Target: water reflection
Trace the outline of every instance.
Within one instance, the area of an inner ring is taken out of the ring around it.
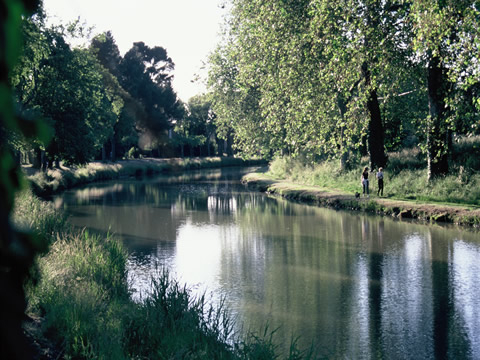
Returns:
[[[257,328],[269,321],[271,328],[281,327],[277,333],[280,342],[288,344],[292,334],[301,335],[301,345],[308,346],[313,340],[318,346],[320,356],[331,358],[384,358],[401,359],[480,358],[480,262],[480,239],[475,233],[435,226],[430,227],[357,214],[339,212],[291,203],[248,191],[231,178],[240,178],[237,173],[215,171],[194,174],[193,178],[177,177],[91,186],[84,189],[65,193],[62,200],[74,224],[105,232],[112,230],[122,238],[130,253],[129,274],[132,286],[141,291],[148,291],[149,274],[155,273],[157,264],[165,265],[182,280],[200,292],[207,290],[213,292],[213,302],[225,295],[230,308],[248,327]]]

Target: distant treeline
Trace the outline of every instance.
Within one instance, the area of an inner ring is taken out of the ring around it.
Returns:
[[[310,163],[329,158],[339,159],[343,168],[356,163],[361,156],[369,155],[371,168],[387,165],[387,152],[418,146],[422,149],[429,178],[448,173],[452,166],[450,159],[453,142],[460,137],[480,134],[480,73],[478,60],[480,53],[480,6],[478,1],[436,0],[392,1],[364,0],[231,0],[224,35],[224,41],[211,56],[209,80],[218,132],[232,134],[238,151],[270,157],[280,154],[304,159]]]
[[[45,13],[41,6],[34,14],[22,19],[23,51],[17,64],[9,76],[15,97],[18,115],[23,118],[44,119],[40,124],[43,141],[28,139],[12,131],[2,133],[19,160],[33,163],[36,167],[59,166],[61,161],[67,164],[82,164],[96,159],[108,160],[143,155],[161,157],[231,155],[231,144],[217,137],[213,113],[207,96],[201,95],[194,97],[186,104],[179,100],[171,84],[175,65],[164,48],[158,46],[151,48],[142,42],[136,42],[128,52],[121,56],[112,34],[107,32],[95,36],[86,47],[71,47],[67,39],[85,37],[87,31],[80,22],[57,26],[47,26]]]

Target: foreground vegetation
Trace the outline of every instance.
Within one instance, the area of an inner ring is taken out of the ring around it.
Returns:
[[[32,319],[40,319],[38,327],[29,326],[30,332],[37,343],[43,344],[41,351],[53,357],[88,359],[144,359],[148,358],[169,359],[181,358],[192,359],[271,359],[280,358],[281,349],[274,344],[272,332],[266,331],[241,335],[234,332],[235,325],[225,307],[212,308],[206,301],[205,297],[194,297],[187,288],[170,277],[167,271],[161,270],[152,279],[152,294],[142,302],[133,302],[129,292],[126,275],[127,254],[119,241],[113,236],[102,237],[83,231],[79,232],[71,229],[65,217],[55,209],[51,203],[41,201],[28,190],[18,196],[13,218],[19,227],[31,227],[38,237],[46,238],[50,245],[49,251],[38,257],[27,286],[28,313]],[[293,341],[290,352],[281,356],[290,359],[312,358],[312,353],[299,351]]]

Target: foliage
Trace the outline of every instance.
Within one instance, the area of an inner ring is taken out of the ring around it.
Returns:
[[[328,158],[340,158],[343,170],[359,155],[370,155],[370,166],[385,165],[384,147],[392,151],[419,145],[426,154],[432,176],[445,172],[452,149],[451,142],[452,131],[470,135],[478,127],[478,72],[476,68],[478,50],[479,10],[475,1],[379,1],[373,0],[351,1],[289,1],[279,0],[257,1],[232,0],[224,31],[224,40],[211,55],[209,81],[219,133],[233,133],[236,148],[246,154],[258,154],[268,158],[276,154],[305,158],[312,161]]]
[[[174,141],[180,146],[182,158],[185,154],[185,147],[189,148],[189,155],[210,156],[216,152],[215,149],[217,145],[216,132],[216,128],[214,123],[215,115],[213,111],[211,102],[206,95],[198,95],[191,98],[188,102],[184,116],[176,122],[175,129]]]
[[[172,73],[174,66],[172,59],[167,55],[167,51],[163,48],[158,46],[151,48],[146,45],[142,42],[136,42],[120,61],[119,68],[120,75],[118,80],[122,86],[133,98],[138,100],[144,108],[146,117],[137,120],[137,124],[145,131],[147,130],[165,141],[166,132],[172,120],[180,117],[182,109],[175,93],[171,85]]]
[[[113,105],[104,88],[100,64],[86,49],[71,49],[66,42],[63,28],[46,28],[41,12],[35,16],[24,20],[25,51],[19,64],[12,74],[11,81],[16,90],[16,94],[22,111],[35,111],[46,119],[53,131],[54,136],[47,149],[50,160],[63,160],[67,163],[84,163],[90,160],[103,144],[111,135],[112,126],[115,120]]]
[[[88,49],[71,47],[66,41],[69,35],[82,36],[78,23],[47,28],[43,11],[39,10],[36,14],[23,20],[24,50],[19,62],[10,75],[10,81],[14,88],[20,113],[43,117],[50,127],[54,139],[49,143],[28,141],[9,133],[8,140],[17,151],[35,150],[39,158],[41,151],[45,151],[50,165],[62,161],[66,164],[81,164],[92,160],[102,153],[102,160],[115,160],[117,151],[123,155],[133,146],[138,144],[139,132],[150,139],[148,146],[168,145],[167,130],[171,128],[173,120],[183,117],[183,108],[171,86],[172,72],[175,66],[162,47],[150,48],[141,42],[137,43],[122,57],[111,33],[107,32],[94,37]]]
[[[47,142],[49,137],[45,125],[39,121],[24,118],[16,115],[13,100],[13,92],[8,77],[9,72],[14,68],[21,52],[22,35],[21,30],[22,16],[26,16],[35,10],[38,5],[38,1],[2,0],[0,4],[0,115],[0,266],[2,270],[0,274],[0,316],[2,320],[0,324],[0,345],[3,357],[21,359],[31,359],[33,355],[33,350],[23,331],[22,326],[26,304],[23,283],[36,254],[44,245],[41,238],[30,236],[14,229],[10,222],[10,215],[14,205],[15,193],[22,187],[21,173],[6,142],[11,134],[17,138],[36,139],[41,142]]]

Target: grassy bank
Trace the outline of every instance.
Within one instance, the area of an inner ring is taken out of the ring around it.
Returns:
[[[50,169],[46,173],[38,171],[34,172],[29,169],[31,174],[28,177],[31,183],[34,193],[40,196],[47,196],[78,185],[92,182],[129,177],[133,177],[150,176],[155,174],[186,170],[236,166],[248,166],[263,163],[261,160],[244,160],[239,158],[227,157],[211,157],[207,158],[189,158],[157,159],[149,158],[133,160],[124,160],[113,163],[94,162],[83,166],[67,168],[63,166],[59,169]]]
[[[186,287],[182,286],[165,271],[159,270],[157,276],[152,276],[152,296],[141,302],[133,301],[129,292],[126,274],[127,254],[119,241],[113,235],[103,238],[84,231],[74,231],[63,216],[48,202],[41,201],[28,191],[18,195],[14,217],[15,223],[23,227],[30,226],[36,234],[50,243],[50,250],[37,258],[37,264],[27,285],[28,311],[31,320],[26,327],[43,356],[52,358],[81,359],[272,359],[280,358],[293,359],[312,358],[311,353],[299,351],[293,344],[289,354],[281,354],[270,332],[239,334],[234,333],[235,326],[227,310],[223,307],[213,308],[207,304],[204,297],[194,297]]]
[[[277,194],[287,198],[340,209],[348,209],[365,211],[403,218],[412,218],[430,221],[441,221],[467,225],[480,226],[480,173],[475,162],[480,146],[478,142],[456,145],[457,162],[453,164],[451,174],[428,182],[425,160],[419,150],[413,149],[389,154],[389,165],[384,169],[385,181],[384,197],[377,196],[377,186],[374,172],[370,172],[370,198],[354,197],[355,193],[361,193],[360,174],[368,159],[364,159],[354,170],[341,171],[338,161],[326,161],[312,165],[288,158],[277,158],[270,164],[269,171],[265,174],[250,174],[245,177],[244,181],[259,188],[259,190]]]

